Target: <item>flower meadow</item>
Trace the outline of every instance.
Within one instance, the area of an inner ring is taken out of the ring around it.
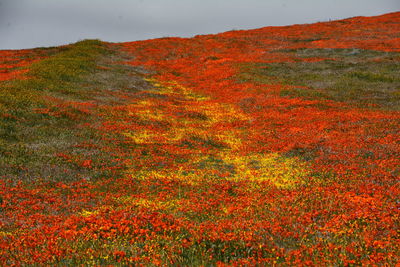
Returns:
[[[22,68],[28,66],[34,62],[44,57],[43,53],[37,53],[36,51],[22,50],[2,50],[0,53],[0,81],[4,81],[14,79],[22,74],[27,72],[27,68]]]
[[[395,266],[400,260],[400,112],[400,12],[374,17],[358,17],[337,21],[221,33],[216,35],[202,35],[191,38],[167,38],[114,44],[88,40],[57,48],[16,51],[0,51],[0,189],[0,264],[6,266],[45,265],[242,266]]]

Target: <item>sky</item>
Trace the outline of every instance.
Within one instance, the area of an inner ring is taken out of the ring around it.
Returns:
[[[332,20],[358,16],[373,16],[391,12],[400,11],[400,0],[395,0],[0,0],[0,49],[17,49],[53,46],[71,43],[85,39],[99,39],[112,42],[122,42],[174,36],[187,37],[203,34],[217,33],[237,29],[251,29],[269,26],[276,26],[307,23]]]

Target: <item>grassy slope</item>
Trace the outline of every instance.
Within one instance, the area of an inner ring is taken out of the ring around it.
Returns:
[[[102,42],[89,40],[58,48],[46,49],[51,51],[50,56],[31,65],[25,79],[12,80],[2,83],[0,106],[2,115],[0,119],[0,153],[0,176],[7,179],[31,181],[41,180],[60,181],[72,181],[84,178],[90,179],[105,175],[107,162],[110,162],[112,157],[100,151],[99,147],[104,146],[103,137],[99,135],[93,127],[81,125],[93,125],[100,121],[99,114],[101,107],[110,103],[115,104],[124,100],[118,95],[113,94],[112,90],[117,86],[121,95],[132,90],[132,86],[136,86],[140,78],[131,78],[127,76],[127,67],[115,65],[110,66],[111,62],[121,60],[121,56]]]
[[[399,76],[400,66],[398,53],[358,49],[328,49],[295,49],[282,52],[301,58],[319,58],[323,60],[316,62],[300,62],[261,64],[250,64],[244,67],[244,73],[240,79],[245,81],[249,80],[267,84],[275,83],[291,85],[291,87],[280,92],[281,96],[301,97],[308,99],[326,99],[348,103],[362,107],[371,107],[395,110],[400,110],[400,80]]]
[[[364,43],[348,44],[355,49],[305,48],[315,42],[334,40],[331,35],[344,36],[337,24],[346,25],[348,21],[329,23],[333,33],[314,33],[316,25],[286,27],[249,31],[185,39],[164,39],[116,45],[90,40],[44,51],[47,57],[30,65],[26,78],[1,82],[0,101],[0,237],[3,242],[0,260],[2,264],[32,264],[87,265],[135,263],[150,265],[168,264],[193,266],[225,264],[250,265],[282,264],[333,265],[360,264],[395,264],[399,258],[398,237],[395,233],[399,225],[396,183],[400,171],[396,165],[398,155],[399,63],[399,53],[361,49]],[[369,28],[384,27],[377,22]],[[394,41],[387,41],[387,45],[396,46]],[[281,50],[282,44],[293,48]]]

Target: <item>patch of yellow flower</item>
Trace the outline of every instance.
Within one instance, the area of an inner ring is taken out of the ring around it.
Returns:
[[[305,179],[309,172],[307,164],[296,158],[289,158],[283,157],[276,153],[266,154],[252,154],[244,156],[238,155],[234,153],[228,153],[227,152],[219,154],[224,162],[235,166],[235,173],[231,179],[238,180],[244,179],[256,182],[268,181],[280,188],[289,189],[305,183]]]
[[[4,237],[13,235],[13,233],[9,232],[0,231],[0,237]]]
[[[88,217],[94,214],[98,214],[99,212],[99,210],[91,210],[93,211],[86,210],[82,210],[79,214],[83,217]]]
[[[142,131],[129,132],[123,133],[123,135],[133,140],[135,143],[140,144],[147,144],[152,143],[154,142],[154,138],[156,135],[156,134],[146,130],[140,130]]]
[[[217,141],[219,141],[225,144],[231,149],[236,150],[240,148],[242,144],[242,141],[239,137],[238,139],[237,135],[232,131],[220,133],[215,136]]]
[[[131,172],[128,171],[126,174],[137,180],[157,179],[164,180],[179,181],[189,185],[193,186],[197,184],[204,179],[204,172],[200,173],[201,172],[183,170],[185,168],[181,167],[177,170],[166,170],[168,169],[160,170],[143,170]]]
[[[223,125],[229,123],[248,121],[250,118],[233,105],[213,102],[208,99],[199,97],[193,97],[193,92],[175,82],[161,83],[154,79],[149,79],[161,94],[182,96],[187,100],[180,102],[180,109],[189,114],[202,114],[204,118],[190,117],[175,117],[168,109],[160,107],[158,102],[150,100],[142,101],[134,104],[140,119],[162,122],[167,122],[170,126],[161,132],[151,131],[144,129],[124,134],[138,144],[149,144],[153,143],[164,144],[175,144],[183,140],[198,136],[202,139],[224,144],[226,148],[220,150],[216,156],[225,164],[233,167],[234,172],[229,175],[229,179],[240,180],[248,180],[254,182],[255,187],[259,182],[267,181],[280,188],[290,189],[305,183],[305,178],[308,173],[308,165],[297,158],[287,158],[275,153],[269,154],[258,154],[238,155],[242,144],[240,129],[230,128],[228,132]],[[163,179],[178,179],[194,183],[204,178],[207,168],[199,173],[188,173],[182,170],[166,171],[137,171],[131,174],[138,179],[158,178]],[[160,208],[170,205],[170,203],[151,203],[146,200],[136,200],[139,205],[146,207]],[[209,156],[202,157],[201,153],[191,159],[191,164],[203,161]]]
[[[204,113],[206,116],[210,118],[210,123],[222,122],[226,123],[226,122],[230,123],[231,122],[246,120],[249,120],[249,117],[244,114],[239,110],[232,105],[228,104],[207,102],[205,105],[197,107],[192,107],[196,111]]]
[[[137,206],[150,209],[155,211],[156,210],[163,210],[163,211],[167,210],[171,210],[178,206],[177,201],[176,199],[166,200],[168,201],[162,201],[158,200],[156,201],[149,199],[140,198],[128,196],[124,196],[117,199],[116,199],[118,202],[128,206]]]
[[[159,103],[149,100],[144,100],[130,105],[135,112],[130,111],[129,115],[136,116],[140,119],[146,121],[168,122],[171,126],[165,133],[154,133],[147,130],[142,130],[124,133],[124,135],[130,138],[136,143],[140,144],[161,143],[176,143],[188,137],[196,135],[207,136],[212,139],[225,144],[233,149],[238,149],[241,144],[241,140],[237,138],[237,134],[231,131],[227,131],[223,128],[217,130],[213,127],[219,123],[229,123],[239,121],[248,120],[249,118],[231,105],[207,101],[208,99],[204,97],[198,96],[186,88],[175,82],[170,82],[165,86],[160,84],[154,79],[147,79],[156,86],[161,94],[179,94],[180,97],[184,96],[187,101],[183,101],[181,107],[189,114],[194,112],[202,115],[208,119],[191,118],[181,117],[177,118],[170,114],[170,111],[159,107]],[[214,129],[214,136],[210,136],[210,129]],[[196,103],[193,103],[192,99],[196,99]]]

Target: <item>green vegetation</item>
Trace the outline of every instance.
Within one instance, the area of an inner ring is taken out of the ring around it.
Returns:
[[[99,40],[85,40],[77,43],[62,47],[49,49],[52,55],[29,66],[28,79],[14,80],[0,83],[0,176],[7,179],[14,178],[25,180],[50,179],[54,181],[67,181],[85,178],[90,179],[106,175],[110,170],[103,164],[110,164],[112,155],[101,150],[105,142],[93,127],[80,127],[84,124],[93,125],[100,120],[98,114],[100,110],[97,106],[111,102],[122,101],[118,97],[112,96],[108,93],[117,82],[118,87],[129,84],[138,85],[127,78],[127,67],[118,65],[108,67],[109,63],[106,58],[116,60],[114,52]],[[113,76],[112,81],[106,78]],[[134,88],[125,88],[129,91]]]
[[[350,103],[362,107],[378,107],[383,109],[400,110],[400,57],[398,53],[390,53],[356,49],[301,49],[297,50],[282,50],[296,58],[295,62],[291,62],[264,64],[252,64],[244,66],[244,72],[239,78],[243,80],[269,84],[274,83],[282,83],[290,86],[289,88],[281,91],[281,96],[298,97],[309,99],[326,99]],[[325,60],[313,62],[303,61],[308,58],[321,58]]]

